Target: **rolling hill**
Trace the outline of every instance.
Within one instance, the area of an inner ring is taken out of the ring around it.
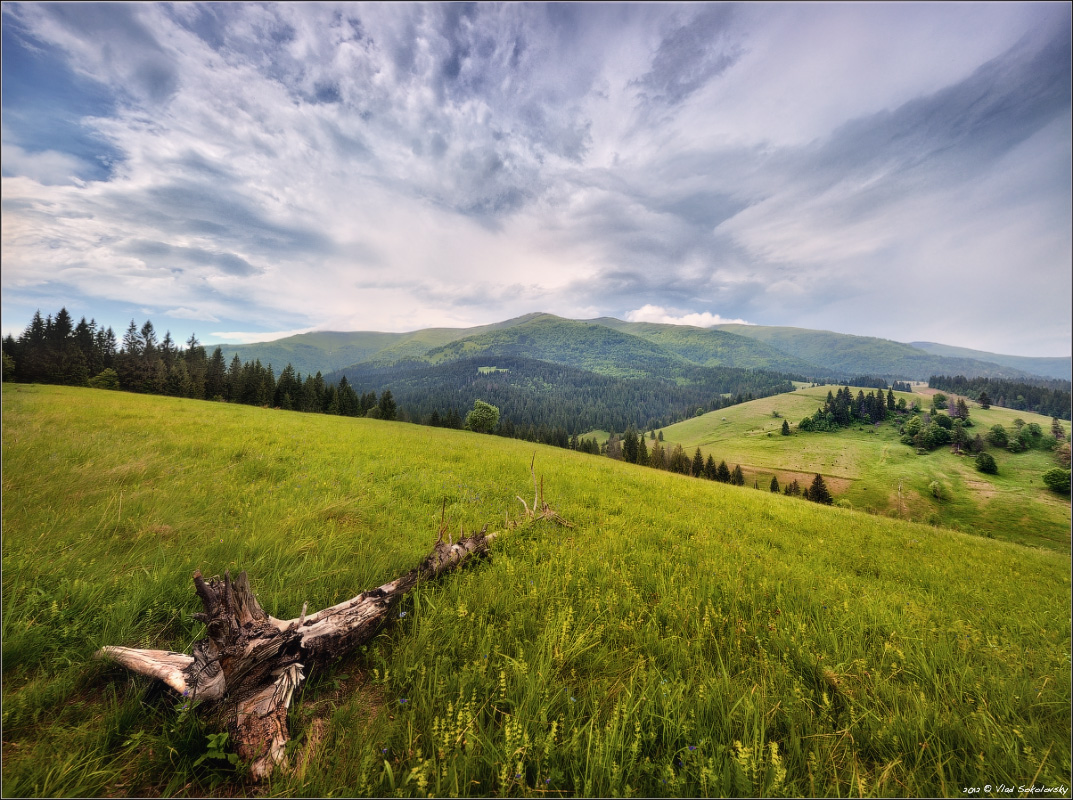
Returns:
[[[1046,377],[1069,381],[1073,378],[1073,360],[1069,357],[1025,357],[999,354],[928,342],[910,342],[911,346],[929,353],[943,357],[966,358],[1003,365],[1035,376]]]
[[[943,374],[982,377],[1025,378],[1028,374],[1020,369],[961,356],[934,354],[910,345],[885,339],[787,327],[727,324],[716,326],[717,329],[763,342],[782,352],[814,364],[829,373],[834,373],[846,378],[862,375],[874,375],[892,379],[926,380],[932,375]]]
[[[402,424],[91,389],[3,384],[3,665],[4,789],[10,796],[427,796],[956,796],[977,783],[1053,787],[1069,779],[1069,555],[497,437]],[[308,672],[289,714],[291,770],[279,770],[267,787],[250,787],[206,708],[91,656],[103,644],[187,651],[205,632],[190,575],[245,571],[266,612],[284,618],[323,607],[405,573],[428,552],[444,517],[449,531],[500,530],[489,558],[412,592],[377,638],[333,665]],[[534,459],[546,499],[575,527],[541,523],[514,529]]]
[[[707,329],[663,324],[625,322],[611,318],[577,321],[536,313],[494,324],[469,328],[431,328],[406,333],[332,332],[302,334],[273,342],[248,345],[222,345],[226,361],[237,353],[241,361],[258,360],[279,370],[288,363],[303,374],[326,373],[357,365],[379,368],[416,363],[438,364],[480,355],[533,358],[618,377],[679,377],[687,367],[730,367],[793,374],[813,380],[845,380],[860,375],[874,375],[889,379],[924,380],[935,374],[1018,379],[1034,376],[1068,378],[1071,360],[1006,356],[928,343],[907,344],[877,338],[785,327],[725,325]]]
[[[857,425],[831,433],[798,432],[796,423],[822,406],[828,391],[839,387],[823,386],[803,388],[685,420],[663,429],[666,444],[681,444],[690,455],[699,446],[703,455],[741,465],[748,485],[768,486],[773,475],[783,486],[795,478],[804,485],[817,473],[822,474],[834,496],[873,513],[949,526],[978,534],[1070,552],[1070,502],[1047,490],[1039,476],[1055,464],[1052,452],[1036,450],[1015,454],[989,447],[999,465],[999,474],[991,476],[976,471],[972,457],[954,455],[945,447],[923,454],[901,443],[896,418],[877,426]],[[1050,418],[1028,412],[992,407],[986,410],[971,402],[971,435],[984,434],[997,423],[1013,431],[1015,419],[1038,423],[1043,430],[1050,430]],[[788,437],[779,434],[784,419],[789,421],[795,433]],[[932,492],[933,481],[944,487],[945,498],[936,498]],[[926,401],[920,394],[895,393],[896,397]]]

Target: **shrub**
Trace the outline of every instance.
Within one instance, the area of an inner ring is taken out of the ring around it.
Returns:
[[[1000,424],[996,424],[991,428],[986,437],[988,442],[995,447],[1005,448],[1009,441],[1008,434],[1004,426]]]
[[[929,489],[931,493],[937,500],[942,501],[950,499],[950,492],[943,484],[938,481],[932,481],[929,485]]]
[[[94,388],[110,390],[118,390],[120,386],[119,378],[117,372],[111,368],[106,368],[96,376],[89,379],[88,383],[90,387]]]
[[[993,456],[986,452],[982,452],[975,458],[975,464],[978,471],[988,474],[998,474],[997,464]]]
[[[1043,473],[1042,478],[1048,488],[1057,493],[1067,496],[1070,494],[1071,482],[1071,473],[1070,469],[1064,469],[1059,467],[1055,467]]]

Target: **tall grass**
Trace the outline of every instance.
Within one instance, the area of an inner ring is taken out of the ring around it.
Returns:
[[[1070,591],[1068,558],[1056,553],[697,480],[549,448],[448,430],[56,387],[4,387],[3,774],[6,792],[16,795],[231,794],[250,791],[224,759],[202,759],[214,724],[156,685],[89,658],[102,643],[187,649],[202,633],[189,574],[246,569],[265,608],[279,617],[330,604],[406,571],[430,548],[444,501],[453,527],[497,526],[530,493],[529,463],[535,451],[549,501],[577,527],[530,526],[497,538],[492,558],[413,592],[378,638],[331,669],[313,673],[291,712],[291,771],[278,771],[265,791],[271,795],[959,795],[970,786],[1070,785]]]

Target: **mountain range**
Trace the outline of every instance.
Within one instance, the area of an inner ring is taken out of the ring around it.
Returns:
[[[364,332],[312,332],[265,343],[221,345],[225,357],[273,365],[277,372],[289,363],[301,374],[385,372],[393,368],[435,367],[462,360],[485,359],[490,367],[497,358],[535,359],[609,377],[627,379],[658,378],[683,384],[694,383],[703,370],[717,368],[764,370],[802,379],[844,381],[863,374],[893,380],[924,380],[937,374],[1028,380],[1070,380],[1073,366],[1069,357],[1054,358],[1011,356],[928,342],[901,343],[885,339],[798,328],[728,324],[710,328],[626,321],[606,317],[582,321],[535,313],[489,325],[467,328],[429,328],[404,333]]]

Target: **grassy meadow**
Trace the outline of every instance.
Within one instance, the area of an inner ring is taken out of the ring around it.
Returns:
[[[1070,785],[1070,558],[1048,550],[686,477],[525,442],[414,425],[73,388],[3,385],[3,785],[7,796],[340,796],[688,796],[960,796],[971,787],[1053,788]],[[533,493],[528,469],[534,454],[547,499],[575,528],[539,523],[501,535],[490,558],[415,591],[376,640],[331,668],[311,673],[291,709],[289,766],[262,788],[245,784],[209,721],[161,686],[91,657],[104,644],[187,650],[203,633],[190,574],[246,570],[265,610],[285,619],[338,601],[404,573],[431,548],[443,505],[453,527],[500,529]],[[771,399],[792,422],[800,418],[786,395]]]
[[[971,455],[954,455],[947,446],[923,455],[899,441],[898,422],[893,420],[876,427],[867,425],[826,433],[797,432],[797,423],[823,405],[828,391],[838,391],[836,386],[805,388],[716,411],[664,428],[665,444],[681,444],[690,456],[699,445],[703,454],[741,466],[748,486],[768,487],[773,474],[782,486],[796,478],[803,488],[820,472],[833,496],[857,509],[914,521],[945,526],[991,537],[1070,552],[1070,501],[1048,490],[1039,476],[1055,464],[1051,452],[1035,450],[1014,454],[988,447],[998,463],[998,475],[980,474]],[[1052,419],[1033,413],[993,407],[985,411],[970,401],[970,436],[985,435],[995,423],[1012,431],[1015,418],[1037,423],[1048,433]],[[896,397],[915,400],[930,409],[931,395],[895,393]],[[944,488],[944,499],[935,498],[929,486],[936,481]],[[788,438],[780,435],[783,418],[789,421],[794,434]],[[1071,424],[1064,422],[1068,437]]]

